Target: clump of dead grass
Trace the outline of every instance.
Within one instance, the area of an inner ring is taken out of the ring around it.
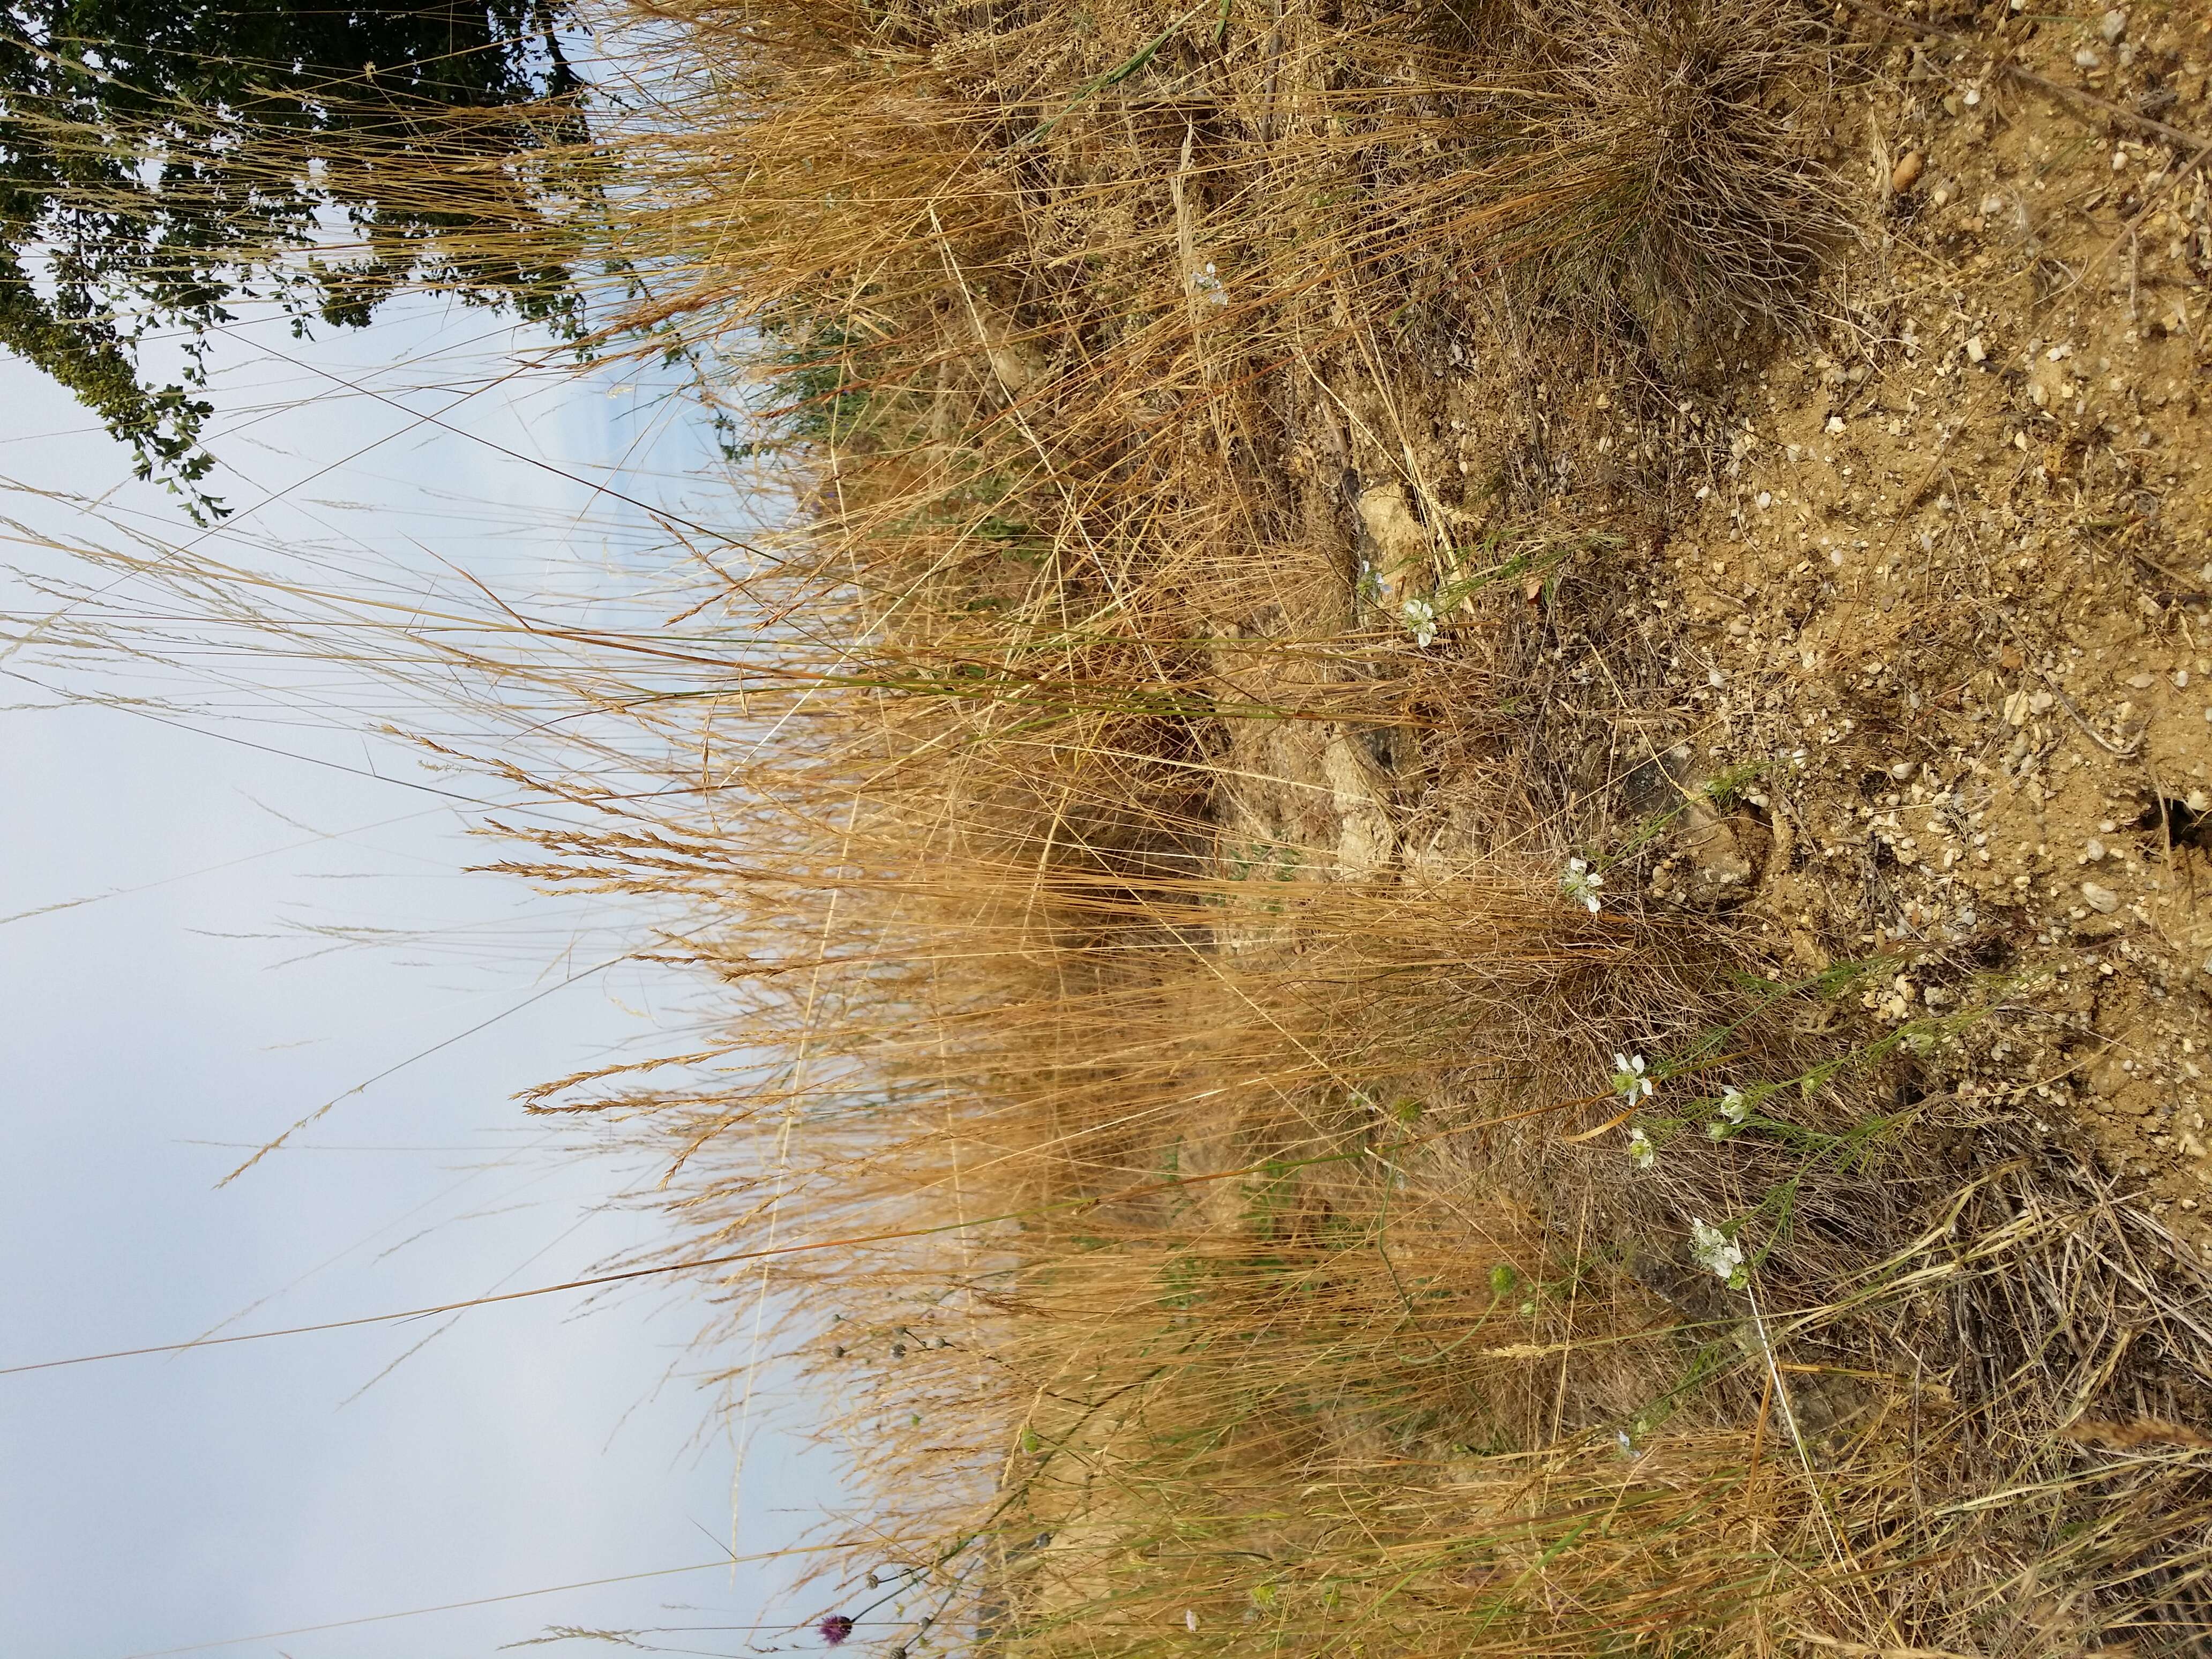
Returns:
[[[1553,283],[1578,303],[1606,307],[1671,357],[1749,330],[1786,327],[1802,318],[1806,289],[1823,252],[1844,240],[1848,220],[1814,154],[1825,114],[1818,91],[1827,57],[1824,23],[1791,0],[1674,0],[1658,4],[1605,3],[1545,14],[1540,24],[1548,67],[1569,104],[1558,128],[1563,147],[1591,155],[1607,183],[1577,210],[1575,230],[1541,261]]]

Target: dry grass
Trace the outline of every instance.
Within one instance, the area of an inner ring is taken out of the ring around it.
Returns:
[[[693,923],[665,951],[719,980],[729,1021],[674,1085],[648,1069],[571,1079],[534,1101],[665,1148],[672,1259],[769,1245],[791,1253],[714,1289],[713,1337],[744,1343],[766,1305],[818,1385],[870,1499],[847,1519],[840,1607],[909,1619],[902,1650],[1555,1655],[2191,1652],[2208,1628],[2205,1287],[2160,1231],[2013,1112],[1940,1087],[1944,1045],[2014,988],[1992,981],[1966,1013],[1869,1039],[1838,1013],[1881,963],[1779,984],[1722,922],[1569,902],[1564,860],[1623,856],[1650,827],[1602,819],[1613,762],[1553,752],[1559,638],[1602,625],[1651,530],[1647,497],[1596,510],[1561,491],[1537,418],[1486,480],[1425,477],[1393,416],[1448,366],[1498,376],[1508,405],[1600,352],[1628,356],[1655,393],[1792,324],[1838,215],[1807,146],[1851,64],[1816,16],[1763,0],[1583,8],[863,8],[781,1],[658,13],[682,118],[625,141],[640,179],[616,242],[653,288],[632,318],[758,370],[726,395],[800,507],[776,537],[698,551],[711,576],[658,632],[514,631],[478,656],[540,653],[540,684],[607,717],[572,779],[532,772],[603,827],[531,832],[505,869],[669,900]],[[1724,1225],[1747,1257],[1740,1285],[1692,1259],[1692,1222]],[[1659,1091],[1631,1111],[1609,1081],[1616,1049],[1649,1056]],[[1407,601],[1437,613],[1435,645],[1409,636]],[[590,782],[611,757],[652,787]]]

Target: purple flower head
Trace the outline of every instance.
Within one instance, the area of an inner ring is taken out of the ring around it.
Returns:
[[[848,1616],[840,1613],[831,1615],[823,1620],[818,1626],[819,1632],[827,1645],[835,1646],[842,1644],[852,1633],[854,1628],[854,1620]]]

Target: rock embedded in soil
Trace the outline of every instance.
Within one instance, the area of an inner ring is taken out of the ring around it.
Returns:
[[[2080,889],[2083,901],[2094,909],[2102,914],[2110,915],[2120,908],[2120,896],[2112,890],[2095,883],[2084,883]]]

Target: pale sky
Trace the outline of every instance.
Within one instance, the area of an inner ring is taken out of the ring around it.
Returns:
[[[324,673],[314,708],[234,657],[222,713],[178,726],[109,708],[43,708],[0,714],[0,1366],[393,1310],[556,1280],[650,1238],[654,1223],[628,1210],[595,1209],[632,1170],[568,1151],[510,1097],[532,1083],[647,1050],[697,1012],[697,993],[632,966],[526,1000],[633,938],[636,917],[463,873],[489,849],[462,833],[467,816],[405,781],[492,794],[347,718],[347,688]],[[230,1639],[712,1561],[732,1540],[732,1451],[685,1349],[699,1315],[678,1291],[647,1290],[588,1310],[553,1297],[472,1311],[380,1377],[438,1325],[382,1327],[0,1376],[0,1650],[94,1659],[187,1650],[295,1659],[487,1656],[556,1627],[658,1628],[650,1644],[686,1653],[738,1653],[780,1644],[732,1627],[820,1616],[815,1607],[774,1595],[782,1568],[693,1571],[313,1633]],[[222,453],[240,469],[217,482],[240,514],[233,538],[264,538],[307,558],[439,558],[572,593],[623,580],[640,546],[616,547],[581,485],[267,357],[272,349],[360,382],[401,386],[472,374],[510,342],[484,314],[420,304],[366,333],[301,345],[257,327],[225,351]],[[696,424],[603,373],[597,380],[519,381],[471,399],[450,417],[468,433],[587,477],[624,466],[624,488],[658,500],[706,451]],[[127,483],[127,458],[66,395],[0,357],[0,476],[191,534],[166,496]],[[781,1547],[809,1522],[835,1477],[769,1432],[754,1444],[734,1545],[740,1553]],[[505,1017],[345,1100],[291,1149],[219,1191],[214,1182],[259,1142],[362,1081],[495,1015]],[[71,509],[10,490],[0,513],[64,534],[91,532]],[[50,686],[98,690],[97,672],[0,662]],[[0,611],[35,617],[50,603],[0,577]],[[11,538],[0,561],[57,574],[60,557]],[[52,704],[51,691],[0,681],[0,703]],[[309,930],[370,926],[403,936],[380,944]],[[362,687],[356,713],[395,712],[387,694]],[[450,392],[394,392],[418,410],[442,408]],[[531,1652],[622,1651],[582,1639]]]

